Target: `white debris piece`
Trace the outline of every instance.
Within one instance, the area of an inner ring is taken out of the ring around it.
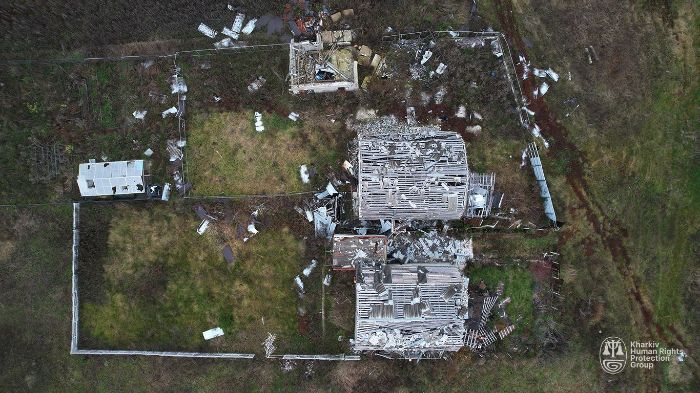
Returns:
[[[241,31],[241,33],[247,35],[251,34],[255,27],[257,20],[258,19],[250,19],[245,26]]]
[[[438,104],[442,104],[443,100],[447,93],[447,89],[443,86],[440,86],[434,96],[435,103]]]
[[[304,285],[300,277],[297,275],[294,280],[295,283],[299,291],[303,293],[304,291]]]
[[[441,75],[446,71],[447,67],[447,65],[441,62],[438,66],[434,73]]]
[[[305,164],[300,166],[300,176],[303,183],[305,184],[309,183],[310,179],[310,177],[307,165],[306,166]]]
[[[329,182],[326,187],[326,192],[331,196],[338,194],[338,192],[333,186],[330,182]]]
[[[482,132],[482,127],[479,125],[475,125],[473,126],[469,126],[465,127],[465,131],[473,134],[477,135]]]
[[[217,103],[221,101],[221,97],[220,97],[216,95],[213,96],[214,102],[218,102]]]
[[[523,107],[523,110],[530,116],[534,116],[535,114],[535,112],[526,107]]]
[[[241,31],[245,17],[245,14],[239,13],[238,12],[235,18],[231,29],[234,33],[239,34]]]
[[[143,154],[147,157],[151,157],[152,156],[154,152],[151,148],[147,148],[144,152]]]
[[[521,157],[521,163],[520,168],[522,168],[526,166],[527,164],[527,149],[523,149]]]
[[[248,232],[250,232],[252,234],[257,234],[259,232],[255,227],[254,223],[250,223],[247,228]]]
[[[224,27],[221,32],[225,35],[229,37],[229,41],[234,40],[238,40],[239,36],[239,33],[237,33],[227,27]]]
[[[428,50],[426,50],[423,55],[421,60],[420,64],[423,65],[432,57],[433,53],[432,51]]]
[[[323,285],[325,286],[329,286],[331,283],[331,274],[326,274],[325,278],[324,276]]]
[[[549,144],[544,138],[541,134],[541,130],[540,128],[537,124],[533,124],[533,125],[530,130],[532,135],[537,138],[541,139],[545,147],[548,148]]]
[[[304,276],[309,277],[313,270],[317,265],[317,262],[314,258],[306,268],[304,268],[302,272]]]
[[[345,160],[342,165],[344,169],[354,176],[354,169],[352,165],[349,161]]]
[[[499,58],[503,56],[503,53],[500,42],[498,39],[494,39],[496,40],[491,41],[492,52],[495,56]]]
[[[147,113],[146,109],[141,111],[137,110],[133,112],[134,119],[135,118],[141,120],[145,119],[144,118]]]
[[[259,76],[252,82],[248,85],[248,91],[251,93],[258,91],[264,84],[266,81],[265,77]]]
[[[559,79],[559,75],[554,71],[550,68],[545,71],[547,76],[548,76],[555,82],[557,82]]]
[[[310,222],[312,222],[314,218],[313,215],[312,211],[308,210],[305,210],[306,219]]]
[[[204,23],[200,23],[198,27],[198,29],[201,33],[210,38],[215,38],[217,34],[217,32],[205,24]]]
[[[547,72],[544,70],[539,69],[537,68],[533,68],[532,73],[536,76],[542,78],[543,78],[547,76]]]
[[[455,115],[458,118],[466,118],[467,112],[466,108],[464,105],[460,105]]]
[[[545,95],[549,88],[549,85],[545,82],[539,87],[538,92],[538,96],[540,96],[540,97]]]
[[[214,47],[217,49],[222,49],[231,47],[233,44],[232,40],[228,37],[214,43]]]
[[[223,331],[220,327],[216,327],[203,332],[203,336],[205,340],[208,340],[224,335]]]
[[[198,228],[197,227],[197,232],[199,235],[203,235],[208,228],[210,222],[208,219],[204,219],[200,224]]]
[[[187,92],[188,91],[187,86],[183,77],[176,75],[174,77],[173,75],[173,80],[171,86],[171,93],[174,94],[183,94]]]
[[[472,115],[473,118],[479,121],[483,120],[483,116],[479,113],[477,112],[473,112]]]
[[[258,112],[255,112],[255,128],[257,132],[261,132],[265,130],[265,128],[262,121],[262,114]]]
[[[169,115],[173,115],[177,114],[178,110],[176,106],[175,108],[174,106],[162,112],[162,117],[165,118]]]
[[[180,139],[176,141],[176,146],[180,148],[182,148],[186,146],[186,140],[182,139]]]
[[[459,33],[457,33],[451,30],[449,30],[448,33],[450,36],[454,38],[459,37]]]
[[[299,118],[299,114],[295,112],[291,112],[288,116],[289,119],[296,122]]]
[[[161,200],[164,201],[169,201],[171,189],[171,184],[169,183],[165,183],[163,189],[162,195],[161,196]]]

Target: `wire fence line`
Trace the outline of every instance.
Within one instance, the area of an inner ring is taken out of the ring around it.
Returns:
[[[73,205],[73,228],[72,251],[72,312],[71,335],[71,343],[70,354],[75,355],[131,355],[188,358],[215,358],[238,359],[253,359],[256,355],[248,353],[213,353],[191,352],[159,351],[117,350],[79,349],[79,311],[80,305],[79,301],[78,268],[79,245],[80,239],[79,227],[80,219],[80,203],[76,202]]]
[[[289,47],[290,43],[278,43],[276,44],[267,44],[245,45],[221,49],[213,48],[186,50],[177,51],[169,54],[154,54],[150,55],[146,54],[114,56],[94,57],[58,58],[50,59],[8,59],[0,60],[0,65],[48,64],[85,63],[89,62],[108,61],[141,60],[173,58],[177,56],[187,55],[196,56],[209,56],[217,54],[231,54],[247,50],[271,50],[284,49],[284,47]]]
[[[254,359],[256,355],[252,353],[210,352],[157,351],[135,350],[125,350],[83,349],[79,348],[79,312],[80,304],[79,299],[78,266],[80,235],[80,202],[73,202],[73,215],[72,262],[71,266],[72,276],[71,282],[72,306],[70,355],[95,355],[118,356],[143,356],[189,358],[235,359],[248,360]],[[293,360],[345,361],[355,361],[360,360],[360,355],[344,354],[286,354],[282,355],[274,355],[267,357],[272,359]]]

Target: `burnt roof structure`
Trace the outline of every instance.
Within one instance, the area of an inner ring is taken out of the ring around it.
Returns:
[[[380,264],[364,262],[357,266],[356,275],[356,302],[355,337],[352,344],[355,351],[376,351],[387,356],[415,359],[440,355],[444,352],[458,351],[464,344],[466,333],[465,320],[468,316],[468,280],[456,266],[448,264],[404,265]]]
[[[364,235],[342,234],[337,234],[333,236],[333,270],[354,270],[360,263],[369,261],[380,262],[385,262],[387,258],[387,237],[383,235]]]
[[[358,214],[361,219],[437,219],[448,220],[461,218],[467,207],[469,180],[469,174],[465,144],[461,136],[455,132],[443,131],[436,127],[413,127],[399,123],[392,118],[359,126],[358,133],[358,187],[356,203]]]

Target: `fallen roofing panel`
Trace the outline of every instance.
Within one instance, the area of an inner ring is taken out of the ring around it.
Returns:
[[[528,147],[527,153],[531,163],[536,180],[540,189],[540,195],[544,203],[544,210],[545,214],[552,222],[556,223],[557,220],[553,205],[552,200],[547,184],[539,154],[537,146],[535,143],[531,143]]]

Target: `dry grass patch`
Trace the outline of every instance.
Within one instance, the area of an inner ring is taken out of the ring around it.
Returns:
[[[304,191],[314,189],[317,184],[302,184],[299,173],[299,167],[303,164],[318,168],[322,168],[336,159],[332,141],[326,134],[318,133],[313,125],[300,122],[295,123],[277,114],[263,113],[263,121],[266,128],[264,132],[259,133],[254,130],[253,112],[245,111],[233,113],[229,112],[195,116],[190,124],[188,160],[188,175],[194,186],[194,194],[202,195],[267,194]]]

